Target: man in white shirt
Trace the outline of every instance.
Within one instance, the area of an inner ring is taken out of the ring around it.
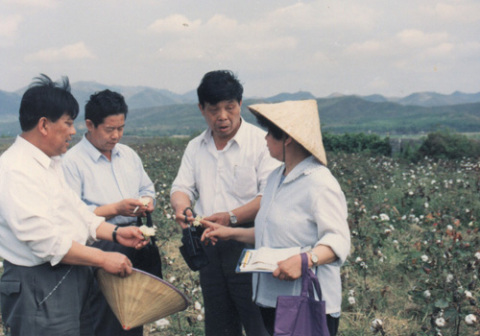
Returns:
[[[90,335],[92,330],[88,315],[87,299],[93,279],[92,266],[103,268],[110,273],[126,276],[132,273],[131,261],[124,255],[116,252],[107,252],[85,245],[99,239],[116,241],[126,246],[141,248],[146,244],[138,227],[120,227],[104,222],[104,218],[94,215],[65,182],[59,155],[66,153],[71,138],[75,133],[73,122],[78,113],[78,103],[71,94],[68,78],[59,85],[43,74],[23,95],[20,108],[20,123],[22,132],[15,142],[0,158],[0,248],[0,255],[4,260],[4,271],[0,283],[2,322],[11,335]]]
[[[241,117],[241,110],[243,87],[231,71],[213,71],[206,74],[197,90],[199,101],[199,108],[208,126],[207,130],[189,142],[182,159],[180,168],[171,188],[171,203],[176,215],[176,220],[183,228],[187,227],[183,213],[185,209],[195,203],[195,212],[209,220],[224,225],[252,227],[268,175],[280,163],[271,158],[266,146],[264,131],[246,122]],[[245,245],[235,241],[225,241],[205,248],[210,263],[199,271],[205,309],[205,332],[207,336],[242,335],[242,326],[248,336],[257,336],[268,335],[264,327],[258,308],[252,303],[251,274],[235,274],[236,264]]]
[[[143,216],[154,211],[155,188],[151,180],[145,172],[142,161],[136,152],[126,145],[119,143],[122,138],[128,111],[128,107],[122,95],[107,89],[91,95],[85,107],[85,121],[87,132],[79,143],[72,147],[63,157],[63,165],[66,181],[96,215],[105,217],[109,223],[121,226],[135,225],[137,221],[137,216]],[[98,287],[92,293],[95,335],[102,336],[143,335],[143,327],[141,326],[127,331],[123,329]],[[107,241],[94,242],[94,246],[106,251],[114,251],[121,252],[134,261],[134,267],[140,267],[135,263],[136,251],[137,250]],[[158,260],[154,268],[147,270],[155,275],[161,277],[161,263],[157,249],[146,249],[140,258]]]

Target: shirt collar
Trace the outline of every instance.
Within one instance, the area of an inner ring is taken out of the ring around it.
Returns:
[[[86,138],[86,134],[84,134],[82,139],[80,143],[85,149],[87,154],[90,156],[93,161],[97,162],[99,161],[101,157],[106,157]],[[112,150],[112,157],[117,156],[120,154],[118,149],[116,145]]]
[[[287,175],[284,181],[284,183],[288,183],[298,178],[302,175],[308,175],[314,171],[314,170],[318,169],[323,165],[312,155],[310,155],[294,167],[292,171]]]
[[[248,136],[247,131],[245,125],[245,121],[242,117],[241,120],[241,124],[234,137],[228,141],[226,148],[228,148],[234,141],[240,148],[247,141],[246,137]],[[209,127],[203,134],[202,142],[206,144],[207,144],[211,141],[213,141],[212,131]]]
[[[48,168],[53,164],[57,163],[59,160],[59,156],[51,157],[47,155],[41,150],[30,142],[24,138],[20,136],[17,136],[16,143],[22,148],[23,148],[29,152],[35,160],[39,162],[44,168]]]

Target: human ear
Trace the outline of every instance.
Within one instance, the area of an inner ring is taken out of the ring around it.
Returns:
[[[41,117],[38,122],[37,124],[37,128],[42,135],[45,136],[48,134],[49,120],[45,117]]]

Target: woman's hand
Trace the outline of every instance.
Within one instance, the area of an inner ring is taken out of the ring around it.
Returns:
[[[290,281],[294,281],[302,276],[302,264],[301,255],[297,254],[285,260],[278,262],[278,268],[273,272],[273,276],[281,280]]]
[[[200,241],[211,242],[214,246],[218,241],[219,239],[224,240],[229,240],[231,237],[231,228],[220,224],[215,223],[205,219],[199,220],[205,228]]]

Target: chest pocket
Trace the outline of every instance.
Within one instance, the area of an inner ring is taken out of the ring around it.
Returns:
[[[233,185],[235,193],[238,197],[246,198],[250,198],[255,196],[258,192],[257,185],[257,175],[254,167],[250,166],[235,166],[234,169],[234,185]]]

